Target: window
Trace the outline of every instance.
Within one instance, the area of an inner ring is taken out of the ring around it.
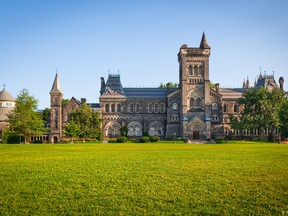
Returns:
[[[195,102],[194,98],[190,98],[190,108],[193,108],[195,104]]]
[[[109,113],[110,106],[108,105],[110,104],[105,104],[105,112]]]
[[[236,104],[234,104],[234,112],[236,112],[237,113],[239,109],[238,110],[238,105]]]
[[[115,110],[115,104],[111,104],[111,112],[113,112],[114,114]]]
[[[154,109],[155,113],[158,113],[159,111],[159,104],[156,103]]]
[[[178,108],[178,104],[177,103],[173,103],[172,105],[172,109],[175,110],[179,109]]]
[[[212,115],[212,120],[211,118],[212,122],[218,122],[219,120],[219,119],[218,115],[214,114],[216,115]]]
[[[223,112],[227,112],[228,108],[227,104],[224,104],[223,107]]]
[[[121,112],[121,105],[119,104],[117,104],[117,112]]]
[[[12,103],[8,102],[6,103],[6,107],[12,107]]]
[[[194,74],[197,75],[198,75],[198,67],[196,66],[194,66]]]
[[[199,73],[200,75],[204,75],[204,71],[203,66],[200,66],[199,69]]]
[[[140,112],[140,105],[139,104],[135,104],[135,112],[138,113]]]
[[[148,112],[151,113],[153,112],[153,106],[150,102],[148,105]]]
[[[189,71],[189,75],[193,75],[192,67],[190,65],[188,69]]]
[[[196,106],[199,107],[201,107],[201,99],[199,98],[197,98],[196,102]]]
[[[216,103],[212,103],[212,110],[218,110],[218,104]]]
[[[175,114],[171,116],[171,121],[175,121],[173,122],[179,121],[179,118],[177,114]]]
[[[166,104],[162,103],[160,105],[160,112],[163,113],[165,112],[165,105]]]
[[[134,104],[132,103],[130,103],[129,108],[130,113],[133,113],[134,111]]]

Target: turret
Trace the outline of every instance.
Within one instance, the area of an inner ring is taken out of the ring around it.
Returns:
[[[285,78],[281,77],[279,79],[279,85],[281,90],[283,90],[284,79]]]

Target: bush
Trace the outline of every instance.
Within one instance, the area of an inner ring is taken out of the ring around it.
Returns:
[[[151,136],[150,139],[151,142],[158,142],[160,139],[160,137],[158,136]]]
[[[31,143],[38,144],[43,144],[43,141],[39,140],[35,140]]]
[[[127,142],[128,138],[127,140],[127,137],[121,136],[122,137],[118,137],[117,140],[118,143],[123,143]]]
[[[142,136],[140,139],[141,144],[142,143],[145,143],[150,141],[150,138],[147,136]]]

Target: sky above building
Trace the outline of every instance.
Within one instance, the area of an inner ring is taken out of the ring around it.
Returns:
[[[64,97],[69,99],[73,96],[78,99],[85,97],[89,103],[98,102],[100,87],[100,76],[107,80],[108,74],[120,74],[122,85],[126,87],[157,87],[161,83],[173,82],[179,83],[177,54],[181,45],[186,44],[190,47],[198,47],[204,30],[211,49],[210,62],[210,82],[215,83],[220,83],[220,87],[242,87],[243,79],[248,77],[251,85],[259,73],[274,74],[277,82],[280,76],[284,77],[284,89],[288,90],[288,39],[287,13],[288,1],[284,0],[250,0],[236,1],[226,0],[222,1],[206,0],[199,1],[189,0],[149,0],[145,1],[131,0],[116,1],[108,0],[103,1],[91,0],[0,0],[0,85],[5,85],[7,91],[15,97],[25,88],[29,90],[30,94],[39,100],[39,108],[45,108],[50,106],[50,98],[49,94],[57,70]]]

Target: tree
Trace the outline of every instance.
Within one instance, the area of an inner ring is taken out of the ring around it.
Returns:
[[[177,83],[169,82],[166,84],[160,83],[159,88],[167,88],[168,83],[170,86],[170,88],[178,88],[178,84]]]
[[[284,92],[280,89],[276,88],[271,91],[263,87],[257,88],[259,89],[246,90],[242,97],[238,101],[240,105],[244,105],[244,109],[240,112],[239,121],[237,122],[236,120],[231,122],[231,127],[235,128],[239,127],[241,124],[241,128],[250,129],[258,129],[261,137],[262,135],[263,129],[270,128],[268,127],[277,128],[281,125],[280,124],[279,114],[280,106],[284,98]]]
[[[37,108],[38,102],[34,97],[29,95],[29,93],[27,89],[23,89],[17,97],[16,100],[16,105],[14,109],[11,113],[8,114],[9,130],[16,135],[20,136],[19,137],[23,136],[24,138],[24,143],[28,142],[27,141],[27,138],[31,136],[37,136],[42,135],[45,131],[44,127],[44,123],[42,119],[41,113],[37,112]]]
[[[287,138],[288,136],[288,98],[285,98],[285,99],[281,105],[279,113],[280,123],[280,128],[281,136]]]
[[[84,138],[96,138],[100,140],[101,138],[101,121],[98,112],[94,112],[91,108],[91,107],[84,103],[81,107],[70,114],[71,119],[74,119],[75,123],[79,125],[80,128],[79,137]]]
[[[42,119],[44,122],[44,124],[47,128],[48,126],[48,124],[50,120],[50,109],[49,108],[45,108],[42,112]]]
[[[72,119],[65,127],[64,130],[65,135],[72,138],[72,144],[73,142],[73,138],[75,138],[79,137],[80,133],[80,126],[76,123],[75,122],[73,118]]]

